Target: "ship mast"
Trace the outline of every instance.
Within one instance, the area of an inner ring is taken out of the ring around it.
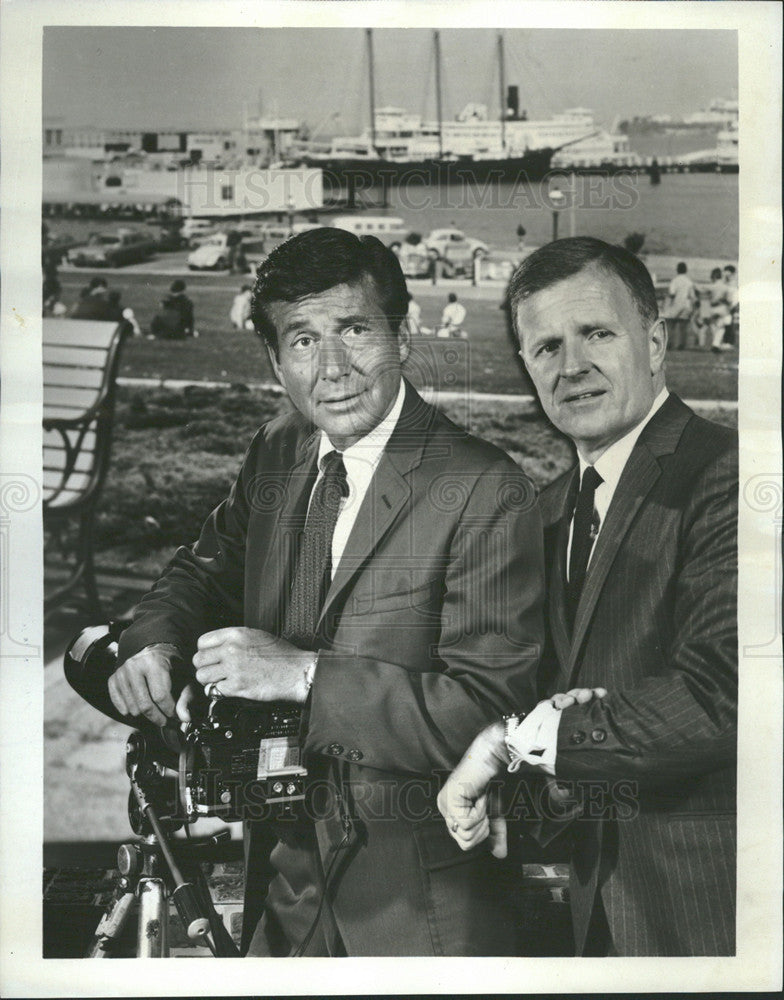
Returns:
[[[506,86],[505,63],[503,35],[500,31],[498,37],[499,76],[500,96],[501,147],[504,152],[506,151]]]
[[[372,29],[366,29],[367,48],[369,68],[369,91],[371,140],[373,151],[377,153],[376,144],[375,102],[374,63],[373,44]]]
[[[438,150],[439,160],[443,157],[442,115],[441,76],[440,32],[436,30],[434,34],[435,74],[436,102],[436,107],[438,127]]]

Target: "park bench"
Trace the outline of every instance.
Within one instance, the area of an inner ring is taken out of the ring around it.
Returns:
[[[78,602],[100,621],[103,617],[95,577],[93,561],[93,530],[98,496],[108,468],[120,348],[128,326],[123,323],[54,318],[43,318],[43,507],[44,527],[62,542],[63,529],[74,523],[77,531],[68,581],[45,598],[45,617],[62,605],[81,585],[87,599]]]

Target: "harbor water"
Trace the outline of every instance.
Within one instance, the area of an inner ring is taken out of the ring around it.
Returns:
[[[414,184],[391,188],[389,214],[400,216],[408,227],[425,236],[434,228],[456,226],[470,236],[484,240],[492,249],[505,250],[518,246],[517,226],[525,228],[525,243],[532,247],[552,240],[555,205],[551,193],[557,189],[564,196],[557,223],[559,236],[592,235],[617,244],[633,232],[644,235],[643,253],[737,260],[739,231],[738,175],[713,173],[664,173],[659,184],[652,184],[647,174],[621,174],[610,177],[588,175],[576,177],[553,171],[548,178],[538,183],[460,183],[431,187]]]

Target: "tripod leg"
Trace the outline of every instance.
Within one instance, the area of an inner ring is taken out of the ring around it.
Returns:
[[[163,880],[159,878],[144,878],[139,881],[139,909],[138,958],[153,958],[168,957],[168,920],[169,916],[168,893]]]
[[[128,891],[116,899],[110,908],[102,917],[96,929],[94,938],[86,957],[91,958],[104,958],[111,957],[111,950],[113,942],[117,940],[121,934],[134,903],[135,897],[133,891]]]

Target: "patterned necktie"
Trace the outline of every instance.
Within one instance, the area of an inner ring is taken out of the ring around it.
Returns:
[[[590,555],[598,529],[598,515],[594,507],[595,490],[604,481],[593,466],[588,465],[583,473],[581,484],[574,515],[571,549],[569,561],[568,604],[570,623],[573,625],[583,586]]]
[[[325,456],[322,463],[323,474],[314,488],[300,545],[296,569],[285,617],[283,637],[302,649],[313,649],[315,645],[317,625],[331,575],[331,556],[332,540],[342,500],[349,494],[345,467],[340,452],[332,451]]]

